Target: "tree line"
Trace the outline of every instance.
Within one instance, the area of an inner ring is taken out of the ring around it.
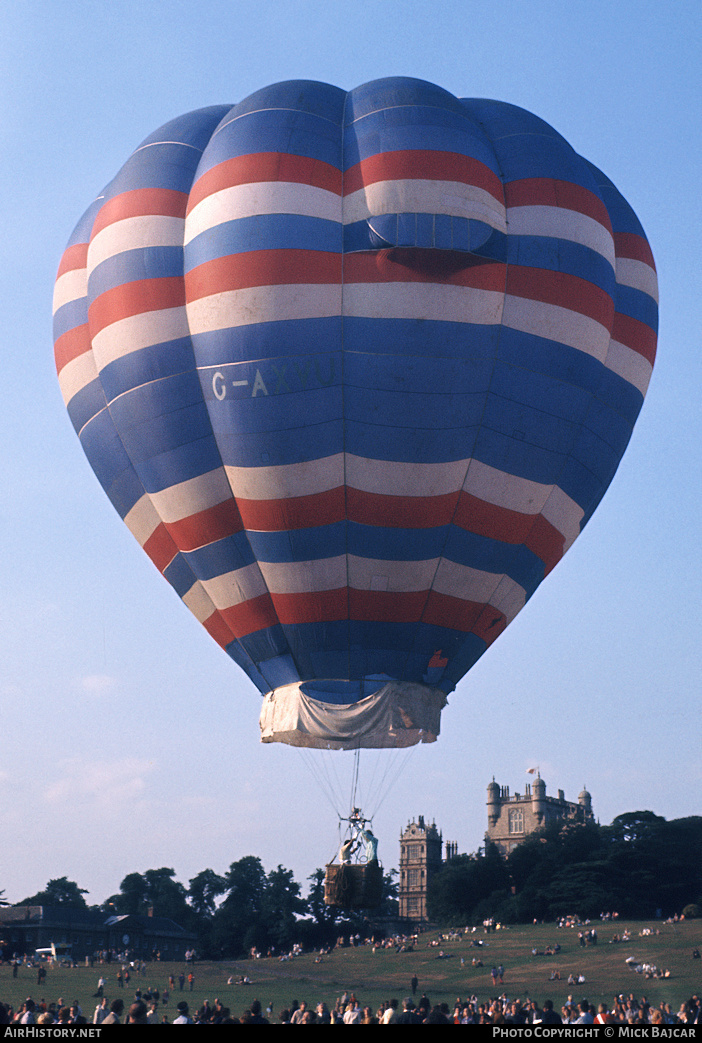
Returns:
[[[679,913],[702,915],[702,817],[696,816],[668,821],[648,810],[619,815],[609,826],[587,823],[551,824],[525,839],[505,858],[492,843],[474,854],[448,858],[428,884],[428,913],[431,920],[446,926],[479,924],[490,917],[506,923],[522,923],[576,914],[585,920],[610,911],[636,920]],[[197,935],[199,954],[212,958],[245,956],[254,948],[261,952],[287,952],[296,944],[318,948],[334,942],[339,935],[367,931],[361,914],[340,911],[324,904],[324,870],[318,869],[308,878],[309,888],[305,897],[292,872],[281,865],[267,873],[258,857],[246,856],[232,863],[224,875],[205,868],[190,880],[187,888],[175,879],[175,869],[165,867],[126,875],[118,892],[96,907],[108,915],[147,914],[169,918]],[[64,877],[50,881],[44,890],[23,900],[20,905],[69,905],[87,908],[84,889]],[[397,873],[393,870],[384,876],[384,900],[372,916],[378,924],[397,918]]]
[[[446,924],[480,923],[491,916],[505,923],[526,923],[536,920],[552,920],[574,914],[587,919],[612,910],[635,920],[687,911],[686,915],[699,915],[702,899],[702,817],[695,816],[668,821],[648,810],[621,814],[608,827],[595,824],[550,824],[524,840],[504,858],[491,843],[479,854],[457,856],[445,862],[428,887],[428,913],[431,918]]]
[[[187,888],[175,878],[175,869],[166,867],[128,874],[121,882],[119,891],[100,905],[90,907],[111,915],[151,915],[169,918],[198,936],[198,954],[207,958],[242,957],[252,951],[286,953],[297,943],[307,947],[322,947],[334,942],[339,935],[358,932],[363,919],[360,914],[328,907],[324,901],[324,870],[318,869],[310,876],[308,893],[305,898],[292,872],[281,865],[267,874],[258,856],[246,856],[231,864],[227,872],[221,876],[208,867],[190,880]],[[49,880],[45,889],[23,900],[19,905],[59,905],[88,908],[84,895],[89,893],[65,877]],[[378,914],[386,917],[397,915],[397,886],[392,871],[384,876],[384,898]]]

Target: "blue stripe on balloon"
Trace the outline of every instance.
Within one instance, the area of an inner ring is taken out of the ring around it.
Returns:
[[[560,272],[585,279],[613,296],[616,290],[615,274],[611,263],[598,252],[578,243],[555,237],[523,236],[509,235],[507,239],[507,261],[511,264]]]
[[[263,562],[278,563],[322,559],[339,556],[346,552],[346,523],[342,521],[333,524],[311,528],[268,532],[248,530],[248,539],[256,560]]]
[[[113,505],[121,517],[124,518],[144,494],[144,488],[131,465],[115,476],[110,486],[106,491]]]
[[[442,677],[436,685],[448,694],[452,691],[464,675],[478,660],[486,650],[486,642],[474,634],[469,634],[465,638],[456,652],[452,654]]]
[[[396,432],[419,429],[424,433],[431,430],[451,431],[479,424],[485,405],[485,395],[478,387],[474,393],[451,392],[447,389],[432,393],[424,391],[419,387],[411,391],[389,391],[385,389],[356,388],[346,386],[344,394],[344,415],[349,424],[363,425],[371,432],[378,434],[378,428],[391,427]]]
[[[397,107],[423,106],[438,113],[443,112],[454,113],[461,117],[465,111],[461,101],[445,89],[433,83],[418,78],[393,76],[373,80],[356,87],[348,93],[345,116],[347,124],[363,119],[378,112]]]
[[[392,562],[426,561],[441,557],[460,565],[491,573],[498,577],[506,573],[530,594],[544,576],[544,562],[522,544],[508,544],[469,532],[454,526],[439,526],[428,529],[407,529],[365,526],[357,523],[338,522],[333,524],[288,532],[268,532],[248,531],[248,540],[256,560],[271,563],[290,563],[335,557],[347,553],[363,558]]]
[[[136,389],[114,401],[110,408],[123,443],[147,491],[156,492],[214,469],[220,465],[220,458],[196,374],[185,373],[157,381]]]
[[[445,462],[466,459],[472,456],[479,428],[477,424],[457,428],[438,430],[420,427],[396,429],[389,427],[347,420],[345,424],[345,450],[357,456],[401,462],[431,463],[440,461]]]
[[[429,396],[433,394],[474,394],[487,392],[493,368],[493,361],[489,358],[459,358],[451,357],[439,359],[414,355],[408,355],[369,353],[347,350],[344,354],[344,383],[346,388],[371,389],[390,392],[423,391]]]
[[[229,466],[254,467],[284,465],[319,459],[342,452],[344,448],[343,426],[338,420],[323,424],[311,423],[297,429],[271,432],[263,439],[259,433],[232,434],[218,433],[217,437],[222,463]]]
[[[606,368],[596,359],[576,349],[560,343],[510,329],[503,328],[499,344],[499,358],[523,369],[527,374],[542,373],[582,389],[616,407],[633,424],[640,410],[643,400],[641,393],[636,387]]]
[[[189,146],[175,143],[151,145],[136,152],[124,165],[116,176],[104,190],[105,199],[110,199],[125,192],[154,187],[185,193],[190,191],[200,155],[198,151]]]
[[[286,154],[312,158],[340,168],[341,160],[341,143],[338,130],[331,122],[314,115],[299,111],[291,112],[276,109],[268,110],[264,109],[253,113],[240,115],[222,127],[212,139],[198,170],[198,177],[224,161],[240,156],[268,152],[280,152],[283,142]]]
[[[150,246],[122,252],[105,260],[91,272],[88,282],[88,292],[91,303],[101,294],[123,284],[148,279],[181,277],[183,273],[183,249],[179,246]]]
[[[250,113],[256,116],[266,110],[280,110],[290,119],[294,119],[297,112],[313,115],[335,126],[333,133],[338,138],[340,125],[343,118],[346,99],[346,91],[333,85],[314,80],[288,80],[269,85],[256,91],[232,107],[223,123]]]
[[[133,472],[133,468],[125,451],[124,446],[115,428],[114,422],[106,407],[98,413],[83,427],[80,438],[84,451],[99,482],[108,494],[114,482],[125,472]]]
[[[261,673],[257,666],[252,660],[239,641],[234,640],[225,646],[225,651],[230,657],[248,676],[261,693],[266,694],[270,689],[270,687]]]
[[[490,386],[490,394],[510,402],[515,414],[521,405],[533,408],[552,416],[565,419],[572,423],[578,423],[582,421],[590,405],[592,396],[589,391],[563,379],[559,379],[548,372],[539,372],[529,371],[527,381],[525,367],[500,360],[494,364]]]
[[[194,365],[192,344],[189,337],[183,337],[150,346],[123,356],[105,366],[100,373],[100,379],[105,395],[110,402],[125,393],[147,383],[194,370]]]
[[[87,298],[81,297],[66,303],[56,310],[53,317],[53,335],[55,342],[62,335],[87,323],[88,314],[87,310],[88,306]]]
[[[105,407],[105,396],[99,380],[95,378],[75,393],[67,405],[67,410],[75,431],[80,435],[85,425]]]
[[[247,534],[242,531],[192,551],[184,552],[185,557],[192,571],[200,580],[205,581],[249,565],[255,560]]]
[[[491,150],[480,133],[463,114],[437,110],[428,110],[420,106],[413,110],[398,108],[389,108],[358,121],[346,129],[344,137],[344,169],[347,170],[363,160],[384,152],[417,150],[455,153],[477,159],[495,172],[497,164]],[[407,177],[412,177],[409,163]]]
[[[261,672],[265,677],[265,665],[267,661],[289,653],[289,645],[281,626],[277,625],[263,630],[257,631],[239,638],[239,644],[246,654],[259,666]]]
[[[268,690],[281,686],[301,681],[306,676],[311,676],[295,662],[292,654],[288,654],[267,659],[260,667]],[[283,628],[287,639],[287,628]]]
[[[285,370],[282,374],[270,373],[266,375],[270,389],[270,394],[251,397],[253,378],[241,397],[230,396],[219,402],[212,402],[210,409],[213,430],[218,434],[234,438],[259,432],[262,446],[270,439],[277,442],[280,432],[297,431],[308,418],[315,424],[322,425],[335,420],[341,420],[343,407],[343,394],[340,382],[328,387],[320,387],[304,390],[291,390],[288,384],[276,393],[274,388],[281,388],[280,382],[286,380]],[[299,376],[292,366],[288,380],[292,382]]]
[[[179,597],[183,598],[192,588],[196,582],[196,578],[190,565],[186,559],[182,554],[178,553],[174,558],[166,567],[163,572],[164,577],[174,589]]]
[[[273,359],[298,353],[303,354],[328,352],[338,348],[341,336],[342,320],[336,317],[273,321],[200,333],[193,336],[198,367],[206,369],[249,360]]]
[[[632,424],[622,417],[619,412],[597,400],[592,403],[584,422],[584,428],[595,435],[613,449],[619,459],[622,456],[631,436],[632,430]]]
[[[414,356],[418,355],[439,357],[476,358],[494,357],[501,335],[501,326],[418,319],[396,319],[345,317],[343,323],[345,351]]]
[[[169,143],[179,142],[196,152],[201,151],[205,148],[217,126],[224,117],[231,110],[231,105],[221,104],[201,108],[179,116],[159,127],[142,141],[137,152],[155,144],[165,142]]]
[[[657,302],[648,294],[634,288],[620,284],[617,288],[616,297],[616,310],[647,325],[657,332],[658,329],[658,309]]]
[[[325,252],[342,253],[342,227],[340,223],[320,218],[291,214],[262,214],[238,219],[221,223],[201,233],[190,241],[185,248],[185,273],[213,259],[251,251],[285,249],[311,250]],[[304,271],[300,271],[300,280],[304,283]]]

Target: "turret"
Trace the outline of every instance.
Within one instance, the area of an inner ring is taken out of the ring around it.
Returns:
[[[583,807],[585,818],[592,816],[592,808],[591,804],[592,800],[591,795],[586,788],[583,788],[578,797],[578,802]]]
[[[532,809],[539,825],[543,824],[544,819],[546,812],[546,785],[539,775],[533,784],[532,797]]]
[[[488,821],[490,826],[494,826],[498,820],[500,812],[500,788],[494,778],[487,788],[488,798],[487,802],[488,814]]]

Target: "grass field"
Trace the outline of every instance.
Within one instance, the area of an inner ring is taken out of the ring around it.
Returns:
[[[330,1007],[344,990],[354,991],[360,1002],[376,1009],[381,1001],[408,994],[413,973],[419,978],[419,994],[426,992],[432,1003],[445,1002],[452,1006],[457,996],[477,995],[481,1000],[504,991],[510,997],[552,998],[557,1010],[571,993],[576,1001],[585,995],[592,1003],[611,1000],[614,994],[646,996],[653,1006],[666,1000],[676,1012],[682,1001],[702,991],[702,961],[692,959],[692,948],[702,946],[702,920],[674,924],[625,922],[596,923],[600,941],[596,947],[581,948],[576,929],[557,929],[555,924],[514,927],[485,936],[481,930],[458,941],[441,942],[441,950],[428,945],[438,934],[429,932],[421,936],[415,952],[397,954],[394,949],[374,951],[368,946],[335,951],[318,964],[310,953],[285,962],[274,959],[196,963],[193,992],[173,992],[165,1012],[171,1021],[176,1015],[176,1003],[184,997],[194,1009],[207,999],[212,1003],[217,996],[238,1017],[255,998],[273,1009],[276,1024],[278,1012],[296,999],[313,1005],[324,999]],[[118,995],[128,1004],[136,988],[164,987],[169,973],[179,975],[181,964],[151,963],[142,977],[133,976],[129,989],[117,990],[114,978],[118,965],[50,969],[41,990],[36,989],[36,971],[22,967],[14,980],[10,965],[0,965],[0,1001],[16,1006],[29,996],[51,1002],[61,997],[68,1004],[77,999],[90,1019],[97,1001],[92,998],[101,971],[107,979],[106,995],[111,999]],[[624,962],[628,956],[670,971],[670,978],[645,980]],[[494,963],[505,967],[504,985],[493,988],[490,971]],[[558,942],[563,947],[557,956],[532,955],[532,949],[542,950]],[[246,974],[252,979],[250,986],[227,985],[227,978]],[[628,943],[611,944],[610,938],[628,927],[632,937]],[[568,986],[569,973],[586,977],[583,986]],[[548,981],[555,968],[561,972],[561,981]],[[644,936],[639,934],[646,926],[660,932]],[[471,939],[483,938],[483,947],[472,947]],[[483,960],[483,968],[472,966],[474,956]],[[446,958],[436,958],[442,950]]]

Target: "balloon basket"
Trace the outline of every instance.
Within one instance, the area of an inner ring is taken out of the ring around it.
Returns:
[[[381,866],[377,862],[364,865],[329,864],[326,868],[324,901],[326,905],[343,909],[356,909],[375,908],[381,903],[383,886],[383,872]]]

